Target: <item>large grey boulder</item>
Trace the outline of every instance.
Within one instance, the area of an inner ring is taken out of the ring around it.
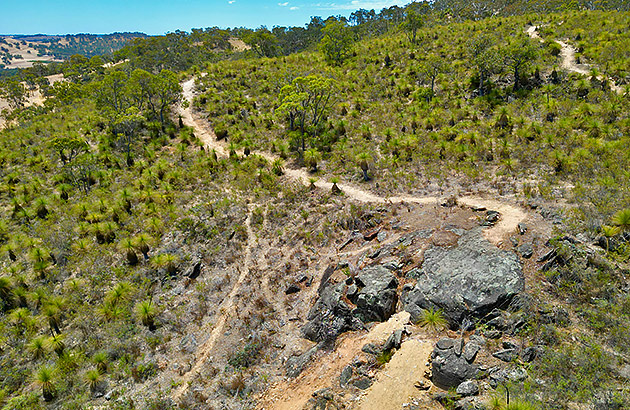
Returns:
[[[409,312],[413,321],[419,320],[422,309],[434,308],[442,310],[452,327],[457,328],[465,318],[472,317],[481,318],[494,309],[507,307],[514,296],[524,290],[524,280],[520,262],[514,253],[501,250],[482,238],[480,230],[473,230],[460,237],[457,246],[449,248],[434,246],[425,252],[422,268],[423,274],[418,278],[416,286],[403,293],[402,298],[405,310]]]

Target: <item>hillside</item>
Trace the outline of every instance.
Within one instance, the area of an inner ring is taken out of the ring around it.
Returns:
[[[590,10],[473,17],[437,8],[429,10],[416,3],[375,15],[355,13],[352,26],[337,18],[311,22],[305,29],[204,30],[133,40],[114,54],[111,65],[99,57],[70,59],[59,65],[56,77],[36,67],[2,82],[6,121],[0,139],[0,410],[35,409],[622,409],[630,407],[630,263],[630,92],[628,12]]]
[[[15,69],[32,67],[35,62],[47,63],[52,62],[61,62],[67,60],[74,55],[82,55],[88,58],[99,55],[109,55],[124,47],[126,43],[135,38],[147,38],[144,33],[114,33],[104,35],[82,34],[60,36],[42,35],[28,35],[0,36],[1,65],[0,69]]]

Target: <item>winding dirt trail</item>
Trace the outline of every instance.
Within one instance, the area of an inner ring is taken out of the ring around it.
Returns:
[[[492,209],[501,213],[501,220],[491,228],[484,230],[484,237],[495,245],[500,243],[506,236],[517,229],[517,225],[527,218],[526,212],[519,207],[494,199],[487,199],[476,196],[463,196],[456,199],[461,204],[472,207]],[[192,108],[192,102],[194,95],[194,78],[182,83],[184,97],[188,104],[186,108],[179,106],[177,112],[182,118],[184,124],[193,128],[197,137],[203,142],[207,149],[215,151],[218,156],[228,157],[228,151],[224,143],[217,140],[215,134],[208,126],[206,122],[195,117]],[[434,204],[442,199],[434,196],[421,197],[409,196],[397,196],[383,197],[345,183],[337,183],[337,185],[348,198],[361,202],[378,204],[397,203]],[[285,175],[308,186],[311,177],[303,167],[299,169],[285,169]],[[320,179],[314,183],[319,188],[325,190],[332,190],[333,183]],[[270,162],[278,159],[278,157],[264,152],[255,152]]]
[[[575,56],[576,50],[572,45],[560,40],[553,40],[561,46],[561,50],[560,55],[562,59],[561,67],[566,70],[584,75],[590,75],[592,68],[589,64],[578,64]],[[546,41],[541,38],[537,32],[538,26],[529,26],[526,30],[526,32],[530,38],[539,40],[542,44]],[[611,79],[607,79],[610,85],[610,89],[620,94],[624,92],[623,88],[619,86]],[[605,80],[603,76],[599,74],[596,78],[601,81]]]
[[[247,235],[247,242],[245,250],[244,258],[238,279],[229,294],[223,301],[218,310],[218,318],[212,329],[208,338],[197,350],[194,364],[188,372],[182,376],[180,385],[173,393],[172,397],[176,400],[180,398],[188,389],[190,382],[197,376],[211,356],[213,349],[219,338],[223,333],[226,323],[230,316],[235,310],[235,300],[241,289],[243,284],[249,275],[252,264],[251,250],[256,246],[256,239],[251,224],[253,205],[250,204],[248,208],[249,211],[245,223]]]

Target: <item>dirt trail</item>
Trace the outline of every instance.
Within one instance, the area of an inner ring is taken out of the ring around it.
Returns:
[[[562,59],[561,67],[566,70],[584,75],[590,75],[592,68],[589,64],[578,64],[575,55],[576,51],[574,47],[564,41],[558,40],[554,41],[561,46],[561,50],[560,55]],[[526,32],[530,38],[537,39],[541,42],[545,42],[537,33],[537,26],[529,26],[526,30]],[[623,88],[619,86],[613,81],[611,79],[607,79],[612,90],[620,94],[624,92]],[[604,77],[600,74],[597,79],[603,82]]]
[[[505,236],[515,231],[518,224],[527,218],[527,214],[520,208],[507,203],[473,196],[458,197],[458,202],[467,206],[491,209],[499,211],[502,216],[500,222],[484,231],[484,238],[495,244],[499,244]],[[182,83],[184,97],[188,104],[186,108],[179,106],[177,111],[181,116],[184,124],[195,129],[195,134],[203,143],[207,149],[213,150],[220,156],[227,157],[228,153],[224,143],[217,140],[213,131],[207,126],[207,122],[195,118],[192,107],[192,102],[194,95],[194,78]],[[434,204],[442,198],[433,196],[422,197],[406,196],[399,196],[383,197],[345,183],[336,183],[346,197],[360,202],[381,204],[390,203],[399,203],[403,202],[421,204]],[[304,167],[299,169],[285,169],[285,174],[305,185],[309,185],[311,177]],[[331,190],[333,183],[320,179],[315,182],[315,186],[324,190]],[[255,152],[271,162],[279,158],[268,153]]]
[[[386,322],[380,323],[372,328],[368,333],[354,332],[346,333],[339,338],[335,349],[325,354],[294,379],[283,381],[275,384],[266,392],[257,408],[267,410],[290,410],[301,409],[312,396],[314,391],[330,386],[332,380],[336,380],[341,372],[357,355],[361,354],[361,348],[367,343],[383,343],[396,329],[402,329],[409,322],[410,314],[403,311],[394,315]],[[428,355],[420,360],[423,365]],[[395,408],[386,405],[384,409]]]
[[[358,406],[362,410],[402,409],[405,403],[409,403],[413,399],[422,402],[423,409],[442,409],[442,406],[429,399],[428,394],[422,392],[415,387],[416,382],[423,380],[425,371],[429,370],[426,364],[433,349],[433,343],[415,339],[411,339],[404,342],[383,370],[379,372],[375,383],[370,387]]]
[[[208,338],[197,350],[194,364],[188,372],[182,376],[180,380],[181,384],[174,392],[172,396],[175,400],[179,399],[187,390],[190,382],[197,376],[211,356],[213,349],[219,338],[223,333],[227,321],[232,313],[235,312],[235,302],[236,296],[240,291],[243,284],[249,275],[252,262],[251,252],[257,243],[251,225],[253,206],[250,204],[248,215],[245,221],[247,236],[247,242],[244,255],[244,259],[240,269],[240,273],[238,278],[232,289],[219,307],[217,320],[212,329]]]

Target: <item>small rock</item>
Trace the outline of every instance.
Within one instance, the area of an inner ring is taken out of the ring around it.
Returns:
[[[493,357],[494,357],[505,362],[510,362],[517,358],[517,354],[515,349],[504,349],[493,353]]]
[[[285,293],[287,295],[293,294],[298,292],[302,290],[301,289],[299,285],[295,284],[291,284],[286,288]]]
[[[377,240],[378,242],[382,242],[386,240],[387,236],[386,232],[382,231],[380,231],[377,235]]]
[[[104,397],[104,399],[108,401],[112,399],[112,396],[114,392],[114,390],[110,390],[110,391],[106,393],[103,397]]]
[[[457,356],[461,356],[462,352],[464,348],[464,340],[462,339],[456,339],[453,345],[455,354]]]
[[[520,234],[523,235],[527,232],[528,228],[524,223],[519,223],[518,225],[518,229]]]
[[[470,380],[462,383],[457,387],[456,392],[459,396],[465,397],[477,395],[479,394],[479,388],[476,382]]]
[[[374,355],[379,355],[382,351],[380,347],[373,343],[368,343],[363,346],[361,350],[366,353]]]
[[[503,341],[502,343],[502,347],[505,349],[517,349],[518,347],[519,346],[515,343],[510,341]]]
[[[502,336],[502,332],[498,330],[485,330],[483,334],[484,336],[485,337],[489,339],[497,339],[501,337]]]
[[[396,329],[390,336],[387,340],[383,348],[383,350],[391,350],[392,348],[399,349],[401,345],[402,341],[403,331],[402,329]]]
[[[443,338],[436,343],[436,347],[441,350],[445,350],[450,349],[454,347],[454,339],[447,338]]]
[[[465,345],[463,352],[463,355],[464,359],[468,361],[469,363],[473,363],[476,357],[476,356],[480,349],[480,347],[477,343],[473,342],[470,342]]]
[[[348,383],[348,382],[351,378],[353,373],[353,368],[351,365],[347,365],[343,369],[339,378],[339,383],[341,387],[345,387]]]
[[[533,246],[530,244],[523,244],[517,248],[518,252],[523,258],[528,259],[532,257],[533,255]]]
[[[557,251],[554,249],[552,249],[540,257],[540,258],[536,261],[540,263],[548,261],[552,259],[557,255]]]
[[[353,284],[349,286],[347,291],[346,294],[349,299],[351,299],[356,295],[358,291],[358,287],[354,284]]]
[[[387,262],[381,266],[391,271],[397,271],[401,269],[402,267],[402,266],[399,262],[395,261],[389,261],[391,262]]]
[[[358,388],[362,390],[365,390],[369,388],[373,383],[371,379],[367,377],[361,377],[357,379],[356,379],[351,382],[351,384]]]
[[[536,359],[540,353],[538,348],[536,347],[528,347],[524,349],[523,350],[521,356],[522,360],[527,363],[529,363]]]
[[[416,383],[414,385],[417,389],[425,391],[430,389],[430,385],[424,381],[420,380],[421,381],[416,381]]]

